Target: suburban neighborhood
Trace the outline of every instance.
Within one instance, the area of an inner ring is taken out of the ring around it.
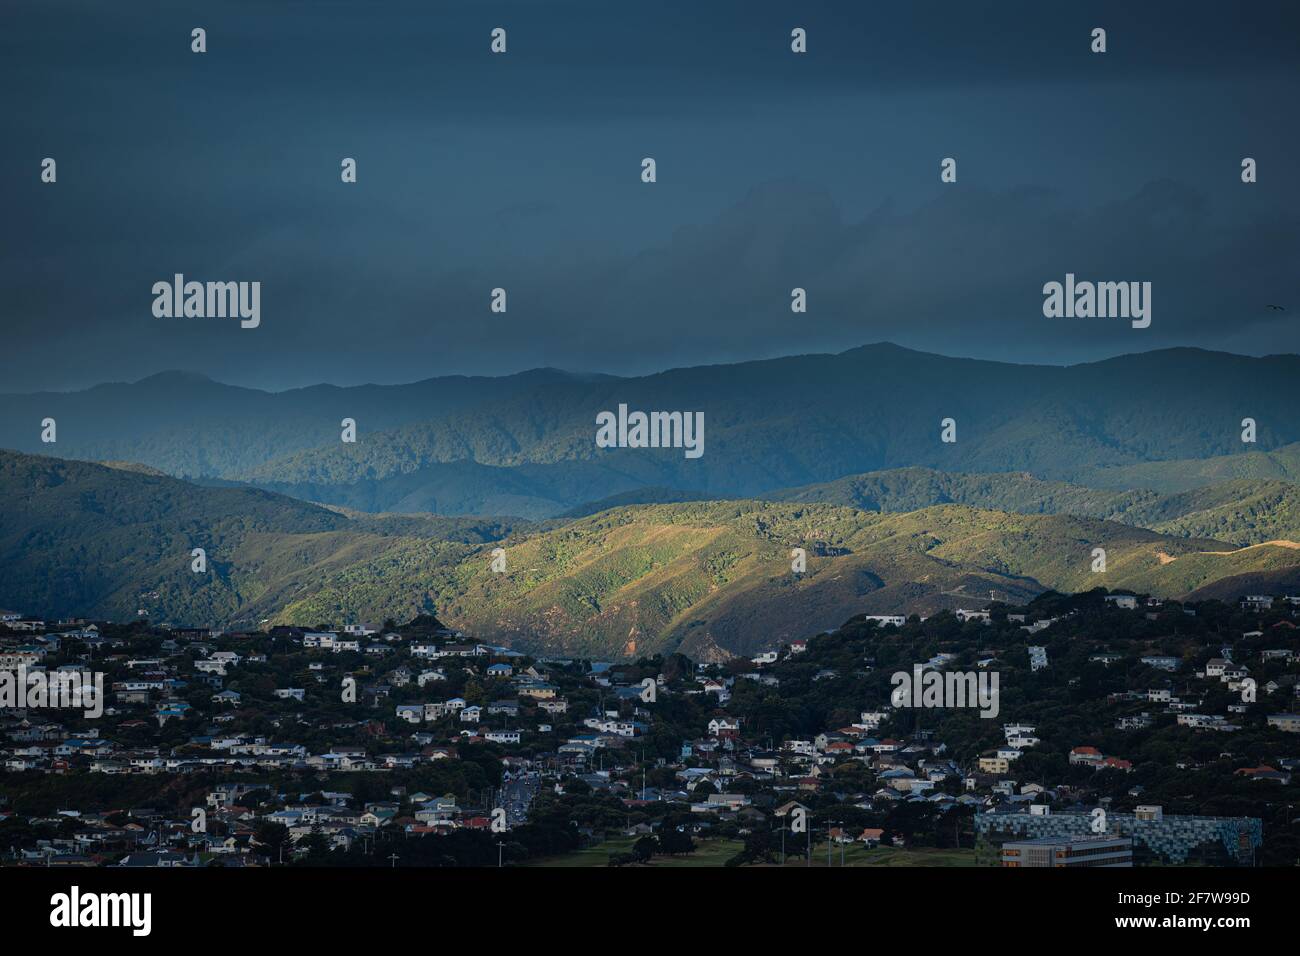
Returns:
[[[1039,857],[1080,865],[1294,865],[1300,857],[1293,803],[1300,803],[1300,599],[1282,595],[1189,605],[1097,592],[1078,596],[1047,595],[1022,608],[996,604],[929,617],[862,615],[842,627],[722,664],[698,665],[680,656],[613,662],[532,657],[444,627],[435,618],[244,632],[0,614],[0,671],[8,672],[0,728],[0,866],[32,867],[502,866],[507,865],[853,865],[1022,866]],[[888,676],[913,670],[945,680],[1000,675],[996,720],[971,706],[895,706]],[[45,706],[30,693],[36,676],[51,690],[76,675],[85,687],[81,708]]]

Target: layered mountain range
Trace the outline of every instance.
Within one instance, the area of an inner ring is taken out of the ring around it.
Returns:
[[[604,499],[659,487],[669,496],[746,497],[871,471],[914,466],[961,472],[1017,472],[1099,488],[1175,491],[1235,478],[1296,480],[1300,470],[1300,356],[1254,358],[1185,348],[1145,353],[1074,366],[1030,366],[944,357],[878,343],[835,355],[807,355],[730,365],[677,369],[635,378],[540,370],[499,378],[438,378],[407,385],[309,388],[273,393],[229,386],[184,373],[165,373],[136,383],[103,385],[80,392],[0,396],[0,447],[87,460],[128,460],[196,481],[246,484],[359,510],[553,517]],[[704,412],[706,453],[694,460],[677,448],[597,448],[596,416],[622,404],[632,409]],[[57,421],[57,444],[42,444],[40,423],[48,417]],[[956,442],[941,441],[941,421],[954,419]],[[356,442],[341,441],[344,418],[356,421]],[[1256,442],[1241,442],[1244,418],[1255,421]]]
[[[1170,598],[1300,589],[1300,359],[1172,350],[1065,368],[950,359],[878,344],[851,351],[623,378],[538,370],[504,378],[441,378],[408,385],[259,392],[176,372],[80,392],[3,396],[0,463],[0,604],[33,612],[230,626],[399,620],[430,612],[478,637],[540,651],[603,658],[675,650],[706,660],[740,654],[829,628],[857,613],[909,613],[1023,600],[1047,589],[1123,588]],[[619,407],[705,412],[705,454],[692,460],[679,448],[597,448],[596,414]],[[344,417],[357,422],[356,443],[339,441]],[[56,442],[39,441],[46,418],[56,420]],[[954,419],[956,442],[940,440],[944,418]],[[190,569],[193,549],[206,552],[205,572]],[[1241,441],[1246,418],[1254,420],[1257,442]],[[1106,571],[1095,570],[1095,548],[1106,550]]]

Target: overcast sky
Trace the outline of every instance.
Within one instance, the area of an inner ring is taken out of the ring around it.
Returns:
[[[535,366],[626,373],[854,346],[881,340],[947,354],[1063,364],[1178,344],[1257,354],[1300,351],[1300,131],[1300,6],[1290,2],[961,3],[476,0],[146,3],[5,0],[0,41],[0,323],[0,392],[77,387],[178,368],[272,390],[314,383],[398,382],[451,373],[506,373]],[[180,272],[189,279],[261,281],[261,327],[244,331],[228,319],[155,319],[151,286]],[[1069,272],[1083,279],[1152,281],[1152,323],[1043,317],[1042,285]],[[809,313],[789,312],[793,286],[807,288]],[[807,28],[809,53],[790,52],[790,29]],[[507,288],[507,314],[489,312],[490,289]],[[340,183],[341,158],[357,158],[358,183]],[[491,29],[508,30],[508,53],[489,52]],[[190,53],[191,28],[206,28],[208,53]],[[957,159],[958,182],[940,183],[940,159]],[[1108,29],[1106,54],[1089,52],[1091,29]],[[1258,160],[1259,183],[1241,183],[1240,161]],[[57,184],[39,182],[44,157],[57,159]],[[639,181],[645,156],[657,159],[658,183]]]

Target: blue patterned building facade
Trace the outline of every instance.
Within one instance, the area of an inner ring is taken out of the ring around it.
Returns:
[[[1216,856],[1221,851],[1229,863],[1249,865],[1262,842],[1262,822],[1259,818],[1235,817],[1165,815],[1154,808],[1155,812],[1136,814],[1108,813],[1105,821],[1108,834],[1132,837],[1135,853],[1142,847],[1161,862],[1177,865],[1186,863],[1193,854]],[[977,837],[996,844],[1018,839],[1085,837],[1093,834],[1093,821],[1090,812],[1042,813],[977,813],[974,824]]]

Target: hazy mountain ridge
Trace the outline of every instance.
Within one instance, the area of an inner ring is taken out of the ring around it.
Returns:
[[[76,459],[133,461],[182,477],[235,478],[269,460],[338,441],[343,417],[355,418],[367,430],[395,428],[411,422],[451,415],[479,404],[562,380],[588,381],[599,376],[576,376],[554,369],[537,369],[509,376],[485,377],[450,376],[401,385],[317,386],[273,392],[223,384],[191,372],[164,372],[133,383],[107,383],[79,391],[0,395],[0,447]],[[50,446],[40,442],[40,422],[48,416],[58,424],[58,442]]]
[[[1300,474],[1300,356],[1248,357],[1190,349],[1155,351],[1068,367],[1020,365],[937,356],[879,343],[834,355],[808,355],[669,371],[629,378],[539,370],[501,378],[446,378],[399,386],[317,387],[276,394],[236,388],[189,376],[162,375],[131,385],[104,385],[80,393],[4,396],[0,404],[0,445],[70,457],[131,460],[175,474],[247,481],[294,496],[364,510],[445,513],[515,513],[532,519],[557,515],[591,502],[659,485],[686,496],[751,497],[865,472],[912,466],[967,472],[1029,472],[1040,478],[1095,487],[1181,490],[1222,477],[1292,478]],[[594,444],[595,414],[621,404],[634,409],[704,411],[706,420],[704,456],[687,460],[679,449],[598,449]],[[41,445],[39,423],[46,415],[59,421],[58,444]],[[1240,442],[1240,420],[1248,416],[1258,421],[1258,444]],[[357,421],[357,443],[340,442],[340,422],[347,416]],[[957,442],[940,442],[940,421],[956,418]],[[1221,459],[1202,473],[1185,462]]]
[[[1008,365],[927,355],[880,344],[832,356],[806,356],[706,369],[684,369],[581,388],[564,382],[444,421],[409,425],[350,444],[308,450],[258,467],[245,478],[288,493],[347,503],[362,494],[385,507],[410,506],[426,497],[459,511],[443,474],[446,463],[471,458],[480,464],[514,469],[508,480],[526,482],[528,495],[560,514],[582,503],[656,485],[707,497],[755,497],[781,488],[896,466],[920,466],[970,472],[1028,471],[1047,479],[1065,480],[1165,458],[1201,457],[1241,450],[1238,415],[1224,417],[1223,408],[1250,408],[1260,421],[1259,447],[1267,448],[1300,438],[1300,425],[1290,413],[1300,392],[1291,375],[1300,372],[1300,358],[1256,359],[1179,349],[1065,368]],[[594,446],[594,414],[623,402],[633,409],[697,409],[706,413],[706,452],[692,461],[672,449],[602,450]],[[957,443],[940,442],[940,421],[950,416],[957,420]],[[1187,414],[1175,421],[1162,411],[1176,391]],[[1187,382],[1214,369],[1216,375],[1187,392]],[[1207,423],[1223,419],[1217,434]]]

